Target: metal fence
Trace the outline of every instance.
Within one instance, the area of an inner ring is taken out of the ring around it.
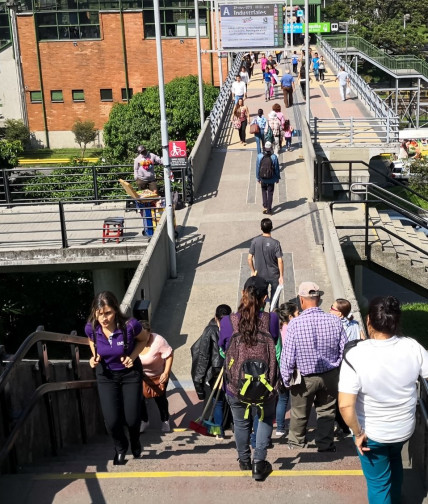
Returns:
[[[239,72],[244,53],[242,52],[236,55],[234,62],[225,81],[222,86],[218,97],[210,114],[209,118],[211,125],[211,141],[214,143],[219,129],[222,123],[225,111],[229,103],[231,87],[234,81],[236,76]]]
[[[338,69],[342,66],[344,66],[350,77],[352,89],[360,100],[364,102],[369,109],[373,112],[374,119],[383,125],[385,132],[379,140],[385,142],[399,142],[398,131],[399,118],[395,113],[370,87],[358,74],[351,66],[347,64],[344,60],[334,49],[329,43],[335,39],[329,38],[328,40],[321,36],[317,36],[318,44],[319,49],[324,53],[334,67]],[[349,133],[343,130],[340,131],[340,135],[347,136]]]

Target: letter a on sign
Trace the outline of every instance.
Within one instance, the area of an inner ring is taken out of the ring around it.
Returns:
[[[228,15],[226,16],[230,16],[229,8],[226,5],[223,10],[223,11],[222,15],[224,16]]]

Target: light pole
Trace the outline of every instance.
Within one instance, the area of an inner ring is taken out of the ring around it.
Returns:
[[[195,14],[196,41],[197,43],[197,59],[198,73],[199,95],[200,117],[200,125],[202,130],[205,121],[204,112],[204,104],[203,85],[202,72],[201,53],[200,30],[199,13],[198,0],[194,0]]]
[[[409,14],[404,14],[403,17],[403,29],[406,30],[406,21],[409,21],[411,17],[411,15]]]
[[[310,37],[309,32],[309,0],[305,0],[304,6],[305,12],[304,11],[305,33],[305,83],[306,93],[305,114],[306,120],[309,127],[310,121],[310,96],[309,73],[309,41]]]
[[[163,65],[161,31],[160,17],[159,0],[153,0],[156,40],[156,45],[158,68],[159,97],[161,118],[161,125],[162,156],[164,168],[164,181],[165,199],[167,218],[167,224],[169,247],[171,278],[177,278],[175,242],[175,234],[173,218],[172,197],[171,199],[170,163],[168,145],[168,134],[164,90],[164,80]]]

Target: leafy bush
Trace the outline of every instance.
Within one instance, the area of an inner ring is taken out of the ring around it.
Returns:
[[[11,142],[17,141],[21,141],[21,145],[24,149],[29,143],[30,139],[30,131],[28,127],[24,123],[22,120],[8,119],[5,122],[5,139]]]
[[[112,108],[108,122],[104,125],[105,155],[108,160],[113,163],[129,162],[135,157],[136,147],[141,144],[145,145],[148,150],[161,155],[161,142],[159,92],[158,87],[152,87],[141,93],[136,93],[127,104],[117,104]],[[199,96],[198,85],[198,80],[195,75],[181,78],[177,78],[165,85],[165,101],[168,126],[168,133],[170,140],[186,140],[189,150],[193,147],[200,132]],[[209,114],[218,95],[218,89],[210,85],[204,84],[204,108],[205,118]]]
[[[0,168],[12,168],[18,165],[18,155],[23,152],[22,144],[20,140],[15,140],[11,141],[7,140],[0,140]]]

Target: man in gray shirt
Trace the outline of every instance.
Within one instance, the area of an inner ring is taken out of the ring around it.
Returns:
[[[271,288],[270,298],[272,299],[279,284],[283,285],[283,254],[279,241],[271,237],[271,232],[273,227],[272,222],[268,217],[261,220],[261,226],[262,234],[252,240],[249,251],[248,258],[248,262],[252,276],[258,275],[266,280],[270,284]]]

